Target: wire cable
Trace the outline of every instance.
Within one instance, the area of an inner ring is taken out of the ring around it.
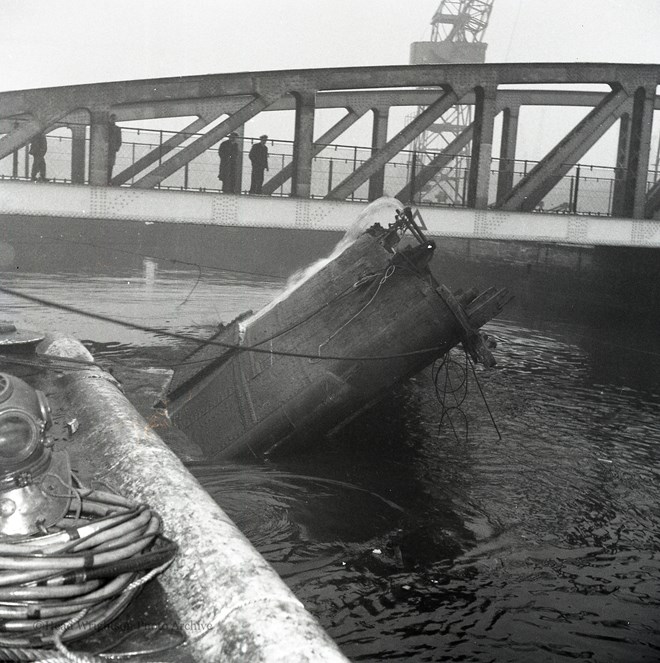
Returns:
[[[12,538],[0,544],[0,658],[7,651],[11,652],[13,661],[63,657],[67,660],[98,660],[69,652],[63,643],[78,639],[101,628],[121,613],[144,584],[167,568],[177,552],[177,546],[162,534],[162,520],[150,507],[104,491],[70,486],[71,498],[68,511],[63,519],[44,534]],[[44,651],[41,647],[54,647],[57,651]]]
[[[21,298],[42,305],[131,329],[160,335],[178,340],[189,341],[247,352],[252,352],[280,356],[284,356],[311,359],[319,359],[318,355],[307,353],[274,350],[261,348],[257,346],[249,346],[210,340],[204,340],[185,334],[178,333],[125,321],[101,314],[89,312],[79,308],[55,302],[0,286],[0,292]],[[430,354],[436,354],[445,350],[446,346],[434,346],[408,352],[385,355],[357,356],[337,356],[325,355],[321,358],[326,360],[349,361],[379,361]]]
[[[448,421],[456,440],[460,440],[452,414],[456,413],[463,418],[465,429],[465,440],[467,441],[469,428],[467,416],[462,408],[468,394],[467,371],[467,352],[465,355],[466,359],[465,364],[459,363],[449,351],[440,361],[436,361],[432,370],[432,378],[436,397],[441,406],[441,416],[437,426],[439,430],[445,421]],[[456,385],[451,380],[451,370],[458,370],[462,380]],[[453,404],[447,404],[450,396],[453,400]],[[440,384],[441,376],[444,376],[441,389]]]
[[[432,376],[436,397],[441,406],[441,417],[437,427],[440,428],[445,420],[447,420],[457,441],[459,437],[457,429],[452,418],[453,413],[460,415],[464,421],[465,431],[464,438],[467,442],[469,435],[469,421],[463,406],[469,394],[468,367],[470,368],[483,402],[499,440],[503,439],[480,382],[473,362],[469,356],[467,350],[463,346],[464,364],[459,363],[452,355],[451,350],[440,360],[435,361],[432,370]],[[452,368],[459,370],[461,379],[458,385],[453,384],[451,376]],[[448,405],[449,397],[453,398],[454,404]],[[444,380],[440,388],[441,376],[444,376]]]
[[[318,359],[323,359],[322,348],[326,345],[338,334],[346,327],[363,313],[369,305],[373,302],[385,283],[395,272],[395,266],[390,264],[385,270],[382,277],[380,279],[374,292],[368,301],[364,304],[360,310],[355,313],[352,317],[339,327],[322,343],[318,347]]]

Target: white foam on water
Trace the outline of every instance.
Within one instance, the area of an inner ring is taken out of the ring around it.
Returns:
[[[358,216],[332,251],[329,256],[318,260],[307,267],[295,273],[289,278],[285,290],[266,306],[258,311],[253,315],[240,323],[242,331],[287,298],[311,277],[342,253],[364,233],[366,229],[377,223],[385,228],[395,220],[395,211],[404,207],[397,199],[389,197],[382,197],[367,206]]]

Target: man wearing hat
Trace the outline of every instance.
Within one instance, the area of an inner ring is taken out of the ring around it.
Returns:
[[[218,149],[220,161],[218,179],[223,182],[222,191],[226,193],[235,193],[236,183],[236,174],[238,163],[238,145],[236,141],[238,134],[235,132],[231,132],[226,140],[221,143]]]
[[[252,164],[251,185],[249,193],[254,194],[261,194],[264,177],[264,171],[268,169],[268,149],[266,145],[268,135],[261,135],[258,143],[253,145],[249,153],[249,157]]]

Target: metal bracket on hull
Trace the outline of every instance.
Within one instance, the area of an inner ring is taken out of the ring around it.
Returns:
[[[402,210],[397,210],[395,217],[395,226],[401,228],[404,232],[407,228],[420,244],[425,245],[431,245],[435,248],[435,243],[429,240],[424,234],[415,220],[415,215],[410,207],[406,207]]]

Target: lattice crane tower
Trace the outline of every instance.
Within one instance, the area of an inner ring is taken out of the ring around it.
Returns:
[[[423,42],[416,42],[411,45],[410,64],[480,63],[484,63],[487,45],[483,41],[494,0],[442,0],[431,20],[431,41]],[[421,161],[430,160],[429,150],[444,150],[472,121],[472,110],[470,106],[458,105],[443,115],[440,122],[433,125],[415,140],[413,149],[420,154]],[[437,176],[424,193],[435,197],[436,201],[460,204],[463,198],[464,166],[465,156],[460,156],[455,161],[451,171]]]

